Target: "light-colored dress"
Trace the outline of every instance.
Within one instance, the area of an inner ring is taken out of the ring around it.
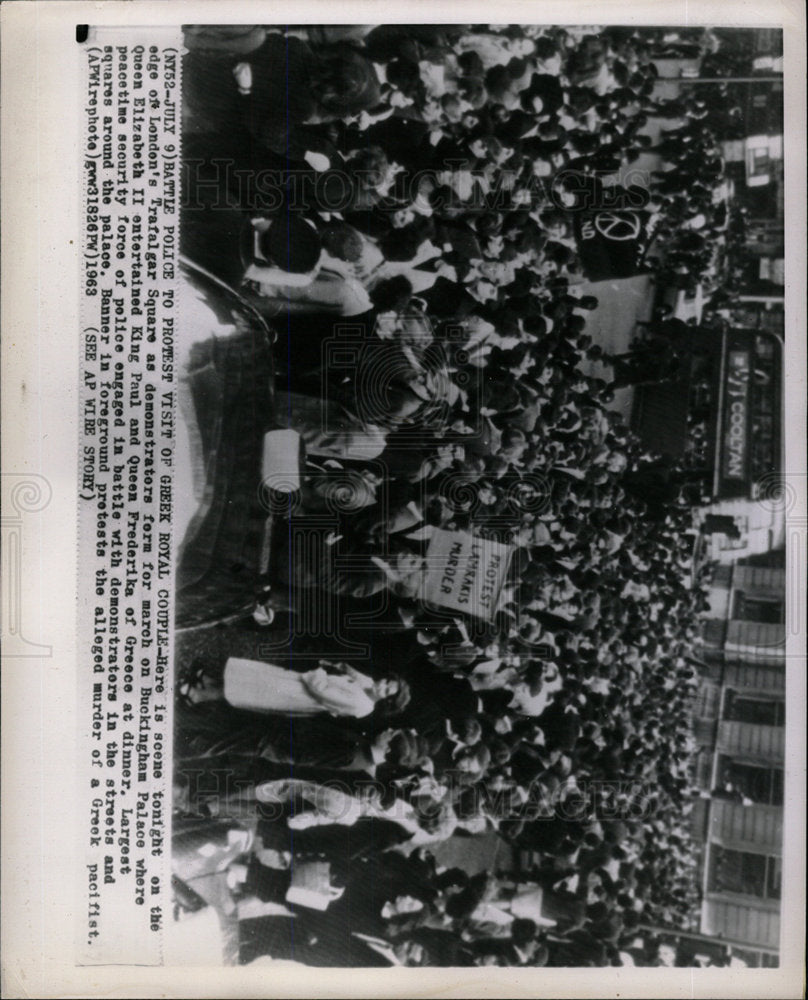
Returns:
[[[361,718],[373,712],[375,702],[371,695],[373,681],[355,670],[349,675],[329,674],[321,667],[303,674],[259,661],[230,657],[227,662],[224,673],[224,697],[229,704],[236,708],[257,712],[299,715],[310,715],[328,712],[334,715]]]
[[[256,799],[263,804],[292,802],[295,798],[303,800],[312,807],[298,811],[288,818],[287,822],[290,829],[304,829],[311,826],[336,824],[349,826],[354,824],[363,814],[363,805],[357,797],[333,787],[299,779],[279,779],[262,783],[256,787]]]

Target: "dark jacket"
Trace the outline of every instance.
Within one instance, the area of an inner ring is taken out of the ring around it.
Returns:
[[[369,742],[358,727],[327,715],[295,718],[263,716],[235,709],[224,702],[208,702],[189,706],[177,705],[177,729],[178,735],[175,757],[176,761],[228,756],[258,758],[266,762],[282,764],[292,762],[300,766],[339,770],[363,770],[370,751]]]
[[[468,945],[474,957],[495,956],[497,960],[497,965],[507,967],[516,967],[524,964],[511,939],[489,938],[476,941]]]

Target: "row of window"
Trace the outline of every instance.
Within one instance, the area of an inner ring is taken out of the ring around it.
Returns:
[[[719,714],[722,721],[781,728],[785,726],[785,698],[775,694],[753,692],[728,688],[723,691],[723,706],[721,702],[721,688],[715,683],[703,683],[700,687],[694,704],[693,719],[693,729],[698,743],[705,748],[712,747],[716,736],[716,727]]]
[[[744,963],[748,968],[779,968],[779,955],[764,952],[762,953],[753,949],[743,949],[734,947],[730,950],[732,958],[738,959]]]

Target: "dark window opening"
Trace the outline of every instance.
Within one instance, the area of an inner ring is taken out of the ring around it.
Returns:
[[[751,697],[732,690],[726,690],[723,718],[728,721],[743,722],[756,725],[783,726],[785,722],[785,704],[783,700]]]
[[[721,755],[719,762],[718,787],[721,792],[737,792],[741,799],[746,798],[756,803],[783,806],[784,786],[784,774],[783,769],[745,764]]]
[[[784,601],[776,599],[752,598],[741,592],[735,592],[733,619],[763,624],[783,624],[785,619],[784,610]]]
[[[751,896],[762,899],[781,899],[782,858],[772,857],[733,850],[714,845],[711,854],[710,877],[710,891],[727,892]]]

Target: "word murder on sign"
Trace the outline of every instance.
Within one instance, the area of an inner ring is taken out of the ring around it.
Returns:
[[[482,618],[491,618],[496,611],[499,597],[506,575],[513,547],[502,543],[472,535],[468,532],[434,529],[427,553],[427,566],[423,598],[429,603]]]

